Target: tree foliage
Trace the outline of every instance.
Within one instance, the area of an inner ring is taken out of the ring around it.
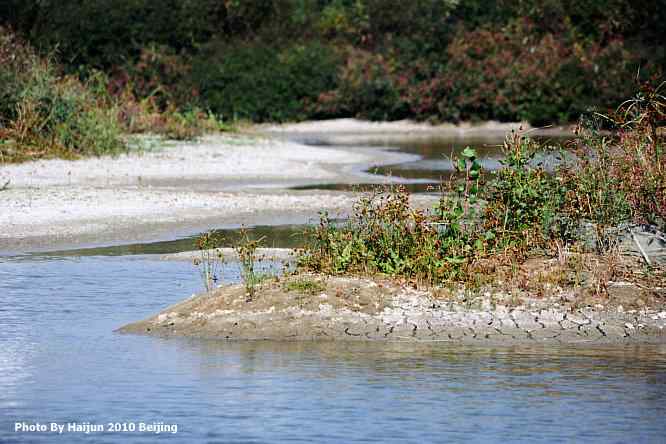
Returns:
[[[625,95],[639,67],[643,77],[660,73],[666,65],[663,25],[666,20],[666,0],[628,2],[623,0],[410,0],[162,0],[5,0],[0,3],[0,23],[12,27],[43,53],[56,53],[66,72],[85,77],[92,67],[130,78],[138,72],[137,82],[152,85],[160,78],[162,91],[171,91],[171,99],[179,106],[188,106],[191,100],[205,107],[261,119],[357,115],[375,118],[401,118],[407,116],[451,120],[463,118],[529,119],[539,122],[570,119],[587,106],[606,107]],[[281,58],[295,47],[313,48],[317,45],[323,47],[311,65],[297,63],[287,70]],[[146,66],[146,53],[168,54],[159,60],[167,74],[146,80],[145,73],[134,65]],[[267,97],[279,98],[272,104],[255,93],[253,98],[231,93],[238,88],[255,88]],[[230,73],[235,63],[243,72]],[[465,105],[466,96],[479,102]],[[305,72],[301,76],[293,71],[297,66]],[[174,93],[181,88],[194,94]],[[334,67],[324,60],[337,60]],[[288,111],[276,109],[287,105]]]

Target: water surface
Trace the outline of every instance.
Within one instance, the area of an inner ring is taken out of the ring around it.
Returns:
[[[235,342],[164,339],[113,333],[116,328],[154,313],[202,289],[198,272],[190,262],[161,262],[158,255],[193,249],[194,237],[174,241],[66,251],[16,257],[0,257],[0,443],[27,442],[154,442],[155,434],[140,432],[55,435],[14,433],[14,422],[138,423],[176,425],[179,433],[159,435],[170,442],[253,443],[294,442],[554,442],[666,442],[666,346],[620,346],[609,348],[541,347],[474,347],[443,343],[313,343]],[[423,160],[389,168],[415,178],[434,180],[447,171],[445,154],[450,147],[460,150],[471,141],[428,143],[420,139],[399,149],[421,153]],[[291,247],[301,243],[302,226],[256,227],[250,231],[254,237],[266,236],[266,246]],[[496,167],[498,141],[484,141],[474,144],[488,168]],[[239,281],[238,265],[230,264],[224,268],[224,281]],[[238,231],[224,232],[232,245]]]
[[[349,146],[360,150],[370,147],[379,147],[417,155],[419,159],[402,163],[369,168],[368,173],[389,177],[401,182],[411,192],[437,192],[439,183],[447,181],[457,173],[454,167],[455,159],[460,158],[463,150],[468,146],[473,148],[477,155],[477,159],[486,174],[490,174],[502,168],[502,160],[505,155],[503,147],[504,135],[500,133],[492,133],[486,136],[462,137],[423,136],[413,137],[383,137],[379,134],[375,137],[364,137],[359,140],[350,139],[343,145],[332,145],[324,139],[307,139],[302,142],[318,146]],[[559,149],[565,145],[569,137],[557,136],[559,137],[533,137],[545,150],[535,157],[533,164],[542,166],[547,170],[552,170],[561,160]],[[295,189],[362,190],[371,188],[377,184],[317,184],[295,187]]]
[[[118,257],[52,258],[41,260],[2,260],[0,267],[0,442],[153,442],[155,436],[149,433],[82,435],[19,434],[12,432],[15,421],[177,423],[178,433],[161,436],[171,442],[414,442],[521,441],[662,442],[666,432],[666,351],[665,347],[568,348],[473,348],[441,343],[419,344],[227,342],[165,339],[117,334],[112,331],[123,324],[144,317],[201,289],[201,283],[191,263],[163,262],[149,256]],[[238,269],[230,265],[225,271],[226,281],[238,280]]]

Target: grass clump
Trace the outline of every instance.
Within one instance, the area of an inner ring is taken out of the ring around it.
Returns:
[[[267,276],[255,270],[255,265],[260,259],[257,254],[257,250],[262,244],[264,237],[257,239],[251,239],[245,229],[241,229],[241,240],[235,248],[237,254],[240,262],[241,278],[245,286],[248,301],[251,301],[255,295],[257,285],[261,283]]]
[[[15,162],[57,157],[71,159],[86,156],[114,155],[127,151],[126,134],[151,132],[175,139],[189,139],[200,136],[205,132],[229,129],[214,116],[194,106],[180,109],[152,94],[144,99],[138,99],[129,83],[120,88],[102,72],[90,71],[84,81],[74,75],[62,75],[53,55],[40,56],[27,44],[10,31],[0,27],[0,163]]]
[[[210,231],[203,234],[197,238],[196,243],[197,250],[200,252],[200,257],[194,260],[194,265],[199,267],[202,280],[206,291],[209,292],[215,288],[222,280],[221,272],[224,261],[224,256],[221,249],[224,242],[224,237],[218,232]]]
[[[40,57],[27,45],[8,31],[0,29],[0,162],[12,162],[47,157],[58,157],[73,158],[83,155],[115,154],[124,150],[125,144],[122,138],[122,128],[116,116],[116,109],[107,103],[104,97],[94,94],[100,77],[92,76],[86,83],[70,76],[60,77],[52,57]]]
[[[311,295],[315,295],[324,291],[326,287],[323,283],[317,280],[305,277],[301,277],[294,280],[287,281],[283,286],[286,291],[295,292],[303,294]]]
[[[315,228],[309,237],[310,242],[299,259],[299,265],[309,270],[327,274],[362,273],[379,273],[395,277],[400,276],[431,282],[438,282],[456,274],[467,264],[473,246],[472,235],[461,227],[449,223],[443,218],[426,210],[411,208],[409,192],[403,187],[399,186],[384,190],[378,189],[358,202],[350,219],[342,225],[335,225],[326,214],[322,215],[319,226]]]

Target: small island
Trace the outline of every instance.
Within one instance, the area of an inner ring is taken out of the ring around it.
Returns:
[[[119,332],[156,335],[167,337],[180,336],[207,339],[248,340],[297,340],[458,342],[470,344],[501,345],[548,343],[573,344],[662,343],[666,340],[666,308],[656,300],[646,301],[638,297],[639,289],[630,285],[621,285],[611,290],[611,304],[606,298],[588,299],[584,305],[568,300],[565,296],[544,298],[522,297],[509,293],[487,293],[475,296],[420,290],[388,280],[351,277],[327,277],[316,275],[301,275],[262,283],[257,298],[248,303],[244,286],[235,285],[219,288],[212,292],[192,297],[145,320],[122,327]]]
[[[358,198],[349,217],[341,222],[322,213],[319,223],[308,230],[304,248],[291,252],[258,249],[261,241],[247,236],[233,249],[221,249],[222,240],[212,232],[199,237],[197,258],[208,292],[166,309],[151,318],[120,328],[120,332],[230,340],[327,340],[450,341],[469,343],[664,343],[666,339],[666,237],[660,229],[664,220],[663,163],[652,121],[633,118],[619,131],[613,145],[606,141],[613,133],[601,133],[580,127],[571,149],[563,152],[559,165],[549,171],[538,158],[548,149],[521,132],[511,131],[504,144],[503,168],[487,177],[472,148],[467,147],[453,163],[456,173],[448,183],[441,183],[430,208],[415,203],[404,185],[377,187]],[[228,254],[236,254],[244,285],[218,286],[214,270]],[[254,271],[257,260],[271,254],[293,264],[283,276],[265,276]],[[637,148],[660,162],[646,169],[642,156],[636,157]]]

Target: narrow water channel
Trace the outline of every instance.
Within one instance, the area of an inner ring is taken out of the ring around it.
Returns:
[[[440,183],[447,180],[455,174],[454,159],[459,158],[463,150],[468,146],[474,148],[478,156],[478,160],[486,174],[496,171],[502,167],[504,137],[498,134],[493,136],[461,137],[422,136],[416,137],[365,137],[360,141],[351,138],[341,146],[366,147],[382,147],[418,156],[416,160],[405,162],[398,164],[373,167],[368,171],[372,174],[400,179],[405,187],[411,192],[432,192],[437,190]],[[550,137],[534,137],[546,150],[535,157],[534,163],[542,166],[551,171],[561,160],[559,149],[565,145],[569,138],[564,136]],[[318,184],[296,187],[298,189],[359,190],[368,189],[377,185],[367,184]],[[303,141],[314,145],[330,146],[334,143],[312,137]]]
[[[159,254],[191,249],[193,238],[171,242],[0,258],[0,442],[56,442],[77,443],[154,442],[157,436],[150,432],[67,433],[61,436],[47,432],[15,433],[15,423],[136,423],[177,425],[177,433],[162,432],[159,438],[178,443],[291,442],[546,442],[664,442],[666,423],[666,346],[481,348],[451,344],[227,342],[154,338],[113,333],[118,326],[150,315],[202,289],[201,279],[191,262],[162,262]],[[302,226],[275,228],[257,227],[253,234],[266,237],[270,246],[294,246]],[[223,269],[225,282],[239,281],[238,265],[230,264]]]

